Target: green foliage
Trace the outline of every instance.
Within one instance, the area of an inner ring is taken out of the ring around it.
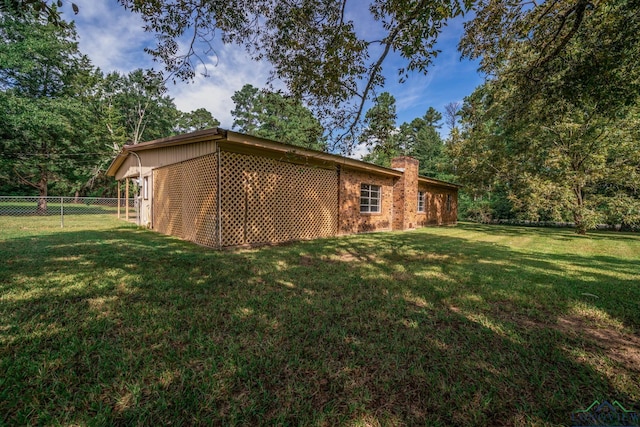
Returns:
[[[21,20],[8,15],[0,16],[2,23],[0,32],[3,42],[0,46],[0,63],[5,64],[0,71],[0,142],[3,151],[0,160],[0,174],[16,184],[17,189],[23,184],[35,188],[42,197],[47,195],[50,180],[55,180],[63,186],[72,187],[91,176],[91,164],[99,155],[99,149],[94,149],[92,140],[87,133],[92,115],[87,101],[90,97],[91,67],[88,59],[78,51],[73,26],[58,26],[40,23],[33,20]]]
[[[186,133],[216,127],[220,125],[220,122],[215,118],[212,115],[209,111],[204,108],[200,108],[187,113],[183,112],[178,116],[177,125],[173,131],[177,134]]]
[[[618,226],[624,230],[628,230],[632,229],[636,230],[640,229],[640,198],[631,196],[624,193],[619,193],[611,197],[607,197],[603,202],[605,205],[603,211],[606,216],[606,223]]]
[[[504,185],[516,216],[532,220],[573,220],[578,232],[583,233],[605,219],[606,199],[621,191],[629,197],[628,201],[638,197],[638,152],[640,145],[635,128],[638,116],[636,104],[640,98],[640,71],[634,58],[640,55],[640,20],[637,2],[621,0],[613,2],[589,2],[578,0],[569,2],[555,2],[527,8],[520,4],[488,3],[477,9],[477,17],[466,25],[467,33],[461,44],[464,53],[471,57],[482,57],[482,68],[494,77],[467,98],[461,112],[463,132],[449,147],[450,156],[456,159],[455,170],[461,181],[471,186],[476,197],[490,194],[497,185]]]
[[[255,60],[267,60],[274,66],[274,75],[285,82],[289,92],[296,99],[302,99],[317,115],[325,120],[328,131],[338,130],[337,139],[343,152],[352,151],[358,125],[364,113],[364,107],[378,88],[384,86],[385,80],[383,72],[385,62],[392,52],[401,58],[397,69],[399,79],[403,81],[413,72],[425,72],[437,54],[435,42],[447,19],[462,14],[472,0],[372,1],[368,2],[312,0],[288,2],[275,2],[270,0],[222,1],[207,0],[202,2],[160,0],[156,1],[118,0],[128,9],[141,14],[147,31],[157,34],[158,45],[147,51],[163,63],[169,73],[183,79],[194,77],[199,56],[193,44],[186,50],[178,49],[178,40],[186,35],[191,40],[197,40],[213,51],[220,35],[224,43],[233,43],[243,47]],[[355,20],[349,17],[361,16],[368,13],[367,18]]]
[[[448,164],[448,159],[444,151],[444,144],[438,130],[442,126],[438,123],[442,120],[442,114],[432,107],[430,107],[422,118],[417,118],[408,123],[404,123],[400,126],[400,130],[398,136],[400,143],[405,146],[404,153],[415,158],[420,161],[419,172],[422,175],[437,178],[443,178]]]
[[[363,160],[384,166],[390,166],[391,160],[399,154],[401,149],[397,136],[396,121],[397,117],[395,99],[389,92],[383,92],[374,99],[374,105],[365,113],[364,124],[365,128],[361,134],[359,140],[360,144],[365,144],[370,150],[369,154]]]
[[[458,207],[458,218],[461,220],[469,220],[482,223],[489,223],[496,220],[517,218],[519,216],[513,205],[505,188],[498,184],[492,192],[483,196],[470,195],[463,189],[459,192]]]
[[[233,95],[232,99],[235,104],[235,109],[231,111],[234,118],[233,128],[237,128],[240,132],[289,144],[322,151],[327,148],[323,127],[310,110],[305,107],[301,102],[277,92],[262,91],[248,84]]]
[[[172,98],[166,95],[167,88],[161,74],[148,70],[137,69],[125,75],[117,72],[107,73],[102,83],[100,95],[102,108],[106,109],[110,121],[104,124],[115,139],[117,135],[123,135],[127,142],[135,144],[145,141],[166,137],[173,134],[174,128],[179,121],[181,114],[176,108]],[[123,145],[119,144],[118,149]]]
[[[450,162],[444,150],[444,144],[438,131],[443,115],[432,107],[427,110],[423,117],[414,119],[409,123],[403,123],[397,128],[396,123],[396,112],[395,99],[389,92],[384,92],[377,97],[373,106],[366,112],[364,121],[365,129],[360,135],[359,142],[369,147],[369,153],[363,157],[363,160],[383,166],[389,167],[393,158],[402,155],[414,157],[420,162],[418,174],[439,179],[449,180],[453,178],[448,172]]]
[[[184,131],[219,124],[206,110],[200,109],[190,113],[180,113],[166,93],[166,87],[161,75],[149,71],[137,70],[125,75],[115,72],[104,74],[99,70],[94,70],[88,58],[79,52],[73,25],[46,24],[30,18],[17,18],[13,13],[0,16],[2,22],[0,52],[0,103],[2,107],[0,111],[0,174],[4,194],[27,193],[34,188],[42,197],[52,191],[58,194],[90,193],[99,195],[112,194],[114,183],[103,174],[115,154],[128,141],[135,143],[168,136],[176,130]]]
[[[562,99],[576,106],[583,102],[598,101],[598,113],[615,117],[621,107],[635,104],[640,90],[640,73],[636,60],[639,50],[640,18],[637,13],[640,4],[638,0],[591,1],[583,0],[572,0],[559,2],[545,2],[531,8],[525,2],[507,2],[497,1],[477,3],[474,9],[476,17],[465,25],[466,33],[460,44],[463,54],[472,58],[481,58],[481,69],[489,75],[509,80],[514,86],[525,105],[543,95]]]
[[[63,0],[2,0],[0,3],[0,13],[11,14],[22,19],[27,19],[32,18],[38,20],[44,19],[48,23],[62,28],[66,28],[70,25],[61,18],[61,14],[59,10],[64,4]],[[72,1],[71,6],[74,13],[78,15],[79,7]]]

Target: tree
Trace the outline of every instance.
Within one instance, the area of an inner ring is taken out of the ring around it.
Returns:
[[[50,24],[61,27],[68,27],[68,23],[63,20],[58,9],[64,4],[62,0],[49,1],[45,0],[3,0],[0,4],[0,13],[8,13],[13,15],[22,19],[34,19],[39,21],[43,19]],[[78,6],[72,2],[71,4],[72,10],[76,15],[79,11]]]
[[[432,107],[430,107],[423,117],[414,119],[409,123],[404,123],[400,126],[400,130],[397,137],[406,148],[404,153],[415,158],[420,161],[419,172],[422,175],[445,179],[450,178],[445,172],[447,160],[444,151],[444,144],[438,130],[440,127],[439,123],[442,119],[442,114]]]
[[[105,83],[103,93],[106,104],[116,109],[114,118],[123,124],[127,140],[134,144],[171,135],[180,115],[171,98],[165,94],[167,90],[161,74],[148,70],[137,69],[125,75],[115,72],[110,73],[105,76]]]
[[[459,102],[451,102],[445,105],[445,121],[451,133],[456,127],[458,118],[461,106]]]
[[[266,59],[274,65],[274,76],[284,81],[290,94],[296,99],[302,99],[316,114],[326,119],[329,129],[338,129],[343,151],[349,151],[352,147],[344,141],[355,141],[345,136],[353,136],[364,113],[364,108],[377,88],[384,85],[383,66],[391,57],[403,59],[397,71],[400,80],[405,80],[412,71],[424,72],[438,52],[434,47],[438,35],[449,18],[460,15],[472,0],[372,1],[365,6],[360,2],[307,0],[287,2],[274,2],[270,0],[256,0],[223,2],[210,0],[201,2],[160,0],[156,1],[119,0],[122,5],[142,16],[147,30],[157,35],[158,44],[147,51],[164,63],[167,71],[178,78],[192,78],[198,65],[204,65],[200,55],[215,53],[215,44],[219,37],[226,43],[234,43],[245,48],[252,57],[258,60]],[[178,39],[188,38],[185,48],[179,49]],[[359,15],[358,22],[348,18],[352,15]],[[370,11],[367,17],[361,16],[364,10]],[[365,39],[364,34],[375,34]],[[204,44],[205,49],[197,49]]]
[[[177,124],[175,128],[175,133],[180,134],[219,126],[220,122],[207,110],[204,108],[199,108],[188,113],[184,112],[181,112],[177,120]]]
[[[87,85],[91,75],[91,65],[88,59],[78,51],[73,25],[57,26],[39,22],[33,19],[20,19],[5,13],[1,17],[0,35],[3,42],[0,46],[0,63],[4,64],[0,71],[0,142],[3,160],[0,164],[3,170],[2,174],[38,190],[39,197],[38,207],[41,212],[46,209],[46,198],[51,179],[63,181],[71,176],[81,175],[88,170],[93,152],[86,130],[89,126],[87,122],[91,115],[84,100],[90,95]]]
[[[236,128],[245,133],[253,135],[257,130],[259,126],[258,115],[258,99],[260,94],[260,90],[249,84],[245,84],[240,90],[235,92],[231,98],[235,105],[235,108],[230,112],[234,118],[232,128]]]
[[[488,200],[495,205],[510,205],[512,214],[528,220],[575,221],[577,232],[584,233],[599,221],[614,220],[611,209],[625,214],[616,216],[621,223],[631,227],[635,222],[632,210],[639,193],[640,143],[634,135],[638,114],[633,110],[614,120],[598,113],[597,106],[587,104],[576,106],[558,99],[541,100],[527,109],[527,115],[514,115],[513,111],[521,106],[509,103],[510,91],[496,83],[488,83],[466,100],[462,115],[463,130],[462,137],[448,148],[456,160],[456,173],[459,180],[472,190],[473,199],[477,201]],[[627,211],[621,204],[627,201]]]
[[[472,179],[490,193],[499,182],[507,185],[506,191],[516,213],[532,219],[572,217],[580,234],[602,219],[602,207],[607,205],[609,197],[601,189],[622,184],[626,191],[636,191],[632,173],[638,166],[631,157],[620,153],[639,148],[632,138],[619,134],[633,118],[633,109],[640,98],[640,70],[634,58],[640,55],[640,18],[637,13],[639,1],[618,0],[609,2],[576,0],[564,2],[550,2],[529,6],[521,2],[490,1],[476,7],[476,18],[466,25],[466,33],[461,43],[462,53],[473,58],[481,58],[481,67],[492,79],[476,92],[463,109],[466,121],[463,138],[455,148],[460,160],[458,173],[471,178],[471,171],[483,170]],[[628,171],[628,177],[610,173],[617,169]]]
[[[389,166],[392,158],[397,156],[401,150],[400,140],[397,136],[398,133],[396,125],[397,114],[396,111],[395,99],[389,92],[384,92],[374,99],[374,105],[366,112],[364,120],[364,129],[360,136],[359,140],[360,144],[365,144],[370,150],[369,154],[364,157],[364,161],[369,161],[380,165]]]
[[[583,82],[594,76],[602,76],[601,94],[611,93],[622,102],[633,102],[627,95],[637,90],[617,90],[638,87],[637,78],[629,78],[626,85],[620,85],[628,72],[635,70],[634,52],[628,48],[638,33],[637,18],[627,15],[639,9],[638,0],[576,0],[539,2],[498,0],[398,0],[372,0],[367,4],[368,16],[362,17],[363,2],[306,0],[275,2],[267,0],[228,1],[118,0],[125,8],[141,14],[147,30],[157,34],[158,45],[147,50],[163,63],[174,77],[188,79],[193,77],[197,66],[205,63],[200,56],[214,53],[217,40],[242,46],[256,59],[270,61],[274,67],[274,76],[283,80],[293,98],[301,99],[320,117],[330,123],[329,129],[339,129],[342,151],[350,151],[366,104],[378,88],[385,84],[382,70],[392,57],[402,82],[412,71],[425,72],[437,53],[434,47],[438,35],[449,18],[457,16],[472,8],[476,18],[466,24],[467,34],[461,45],[464,56],[481,59],[482,70],[492,76],[507,64],[518,64],[510,69],[523,86],[534,91],[522,90],[523,99],[550,84],[562,89],[567,81]],[[558,79],[553,68],[574,40],[587,34],[584,30],[604,15],[611,17],[609,30],[600,41],[612,55],[592,62],[590,54],[599,48],[585,50],[580,65]],[[34,4],[47,5],[58,1],[10,1],[24,8],[38,11]],[[353,15],[359,16],[358,22],[347,18]],[[184,49],[179,41],[185,38],[187,42]]]
[[[521,105],[527,106],[537,98],[552,94],[577,105],[581,103],[585,96],[601,101],[598,109],[600,114],[618,115],[618,110],[634,104],[640,91],[640,70],[635,59],[639,53],[640,33],[639,0],[623,0],[603,1],[573,0],[536,3],[494,0],[486,2],[478,2],[473,9],[477,16],[465,25],[465,34],[460,43],[460,48],[464,56],[481,59],[480,69],[492,77],[508,78],[516,96],[521,97]]]
[[[326,141],[323,136],[324,130],[319,121],[314,117],[313,113],[298,101],[291,97],[285,96],[277,92],[261,91],[250,85],[245,85],[241,90],[236,92],[231,98],[235,103],[235,109],[231,111],[234,118],[233,127],[244,133],[285,143],[323,151],[326,150]]]
[[[218,121],[205,109],[200,109],[187,113],[178,111],[170,97],[166,96],[166,86],[160,75],[151,71],[138,69],[126,74],[112,72],[105,74],[99,70],[94,73],[93,92],[88,104],[95,118],[90,133],[103,153],[99,161],[94,167],[90,177],[81,188],[81,191],[88,191],[101,184],[103,193],[114,193],[113,181],[105,176],[106,169],[113,158],[127,143],[133,144],[218,125]]]

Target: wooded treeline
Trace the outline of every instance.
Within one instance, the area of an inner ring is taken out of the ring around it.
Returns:
[[[106,168],[124,144],[136,144],[140,142],[219,125],[218,121],[204,108],[189,112],[179,111],[170,97],[166,95],[166,87],[161,75],[147,70],[138,69],[126,74],[103,71],[94,67],[88,58],[79,51],[74,25],[67,23],[61,25],[28,16],[19,16],[5,12],[0,15],[0,126],[0,195],[36,194],[40,196],[54,195],[111,196],[115,194],[113,180],[105,177]]]
[[[572,221],[580,234],[600,223],[619,224],[625,228],[640,227],[640,19],[640,2],[623,0],[605,1],[548,1],[534,7],[516,1],[510,8],[498,1],[476,8],[476,18],[466,24],[466,32],[460,44],[462,54],[481,60],[481,68],[488,76],[486,83],[465,99],[460,115],[460,127],[450,137],[449,151],[457,180],[466,186],[467,214],[479,220],[514,218],[536,221]]]

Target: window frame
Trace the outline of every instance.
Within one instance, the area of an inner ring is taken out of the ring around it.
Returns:
[[[150,177],[147,176],[143,177],[143,198],[144,200],[148,200],[149,198],[149,178]]]
[[[362,183],[360,185],[360,214],[381,214],[382,190],[382,186],[374,184]],[[377,209],[372,211],[372,208]]]
[[[418,191],[417,204],[417,212],[420,213],[424,213],[426,212],[425,207],[425,202],[426,196],[425,198],[426,193],[423,191]]]
[[[451,194],[448,193],[447,195],[446,202],[446,209],[447,213],[451,213],[452,209],[452,199]]]

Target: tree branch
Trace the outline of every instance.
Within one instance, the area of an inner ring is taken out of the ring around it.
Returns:
[[[557,38],[564,27],[569,16],[575,13],[575,18],[572,26],[568,33],[560,40],[560,42],[551,53],[535,64],[528,72],[532,72],[534,68],[538,68],[542,67],[556,57],[564,48],[578,31],[584,18],[584,14],[589,3],[589,0],[578,0],[577,4],[572,7],[562,16],[560,26],[551,40],[545,45],[541,51],[542,55],[544,52]]]
[[[366,86],[360,96],[360,100],[354,118],[349,126],[348,130],[342,134],[341,138],[343,138],[349,134],[353,134],[358,123],[362,115],[367,98],[374,85],[375,78],[380,71],[382,64],[386,58],[396,38],[405,27],[409,23],[414,19],[418,11],[425,6],[425,1],[423,0],[415,7],[409,16],[395,27],[384,40],[384,50],[378,59],[372,67],[368,77]]]

